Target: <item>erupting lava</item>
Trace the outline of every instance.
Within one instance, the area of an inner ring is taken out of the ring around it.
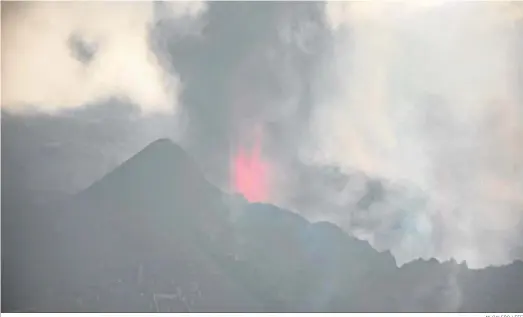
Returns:
[[[266,201],[268,197],[267,180],[268,164],[261,158],[261,145],[260,138],[257,138],[253,148],[252,149],[240,148],[233,158],[233,179],[235,191],[240,193],[250,202],[259,202]]]

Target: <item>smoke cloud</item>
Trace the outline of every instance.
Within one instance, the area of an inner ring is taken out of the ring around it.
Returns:
[[[66,2],[22,2],[2,4],[2,108],[17,113],[31,111],[51,113],[105,101],[111,98],[120,98],[138,106],[145,113],[171,113],[178,109],[178,98],[182,87],[178,77],[165,71],[149,47],[149,29],[155,21],[154,2],[84,2],[70,1]],[[204,3],[198,1],[179,2],[164,3],[163,18],[197,18],[205,9]]]
[[[37,178],[37,188],[48,186],[53,175],[62,173],[79,180],[57,181],[56,187],[78,191],[157,137],[181,135],[177,140],[196,158],[209,179],[226,191],[231,185],[231,162],[244,150],[256,146],[269,174],[259,179],[268,186],[267,201],[297,211],[312,220],[330,220],[380,250],[391,250],[400,264],[419,258],[458,259],[473,267],[502,264],[523,257],[521,238],[523,211],[523,117],[521,89],[521,8],[509,3],[455,3],[444,1],[389,3],[377,2],[321,3],[194,2],[164,2],[160,11],[152,3],[44,2],[3,4],[2,16],[2,110],[25,114],[32,110],[52,114],[72,109],[74,119],[66,118],[59,122],[54,115],[44,119],[2,116],[3,121],[13,124],[6,135],[13,164],[31,156],[16,149],[34,138],[33,160],[23,169],[36,176],[38,171],[51,170]],[[148,123],[128,110],[115,112],[112,120],[105,100],[117,97],[135,105],[143,113],[159,115]],[[180,37],[180,33],[193,31],[185,24],[205,12],[205,24],[196,36]],[[253,127],[260,127],[263,142],[257,143]],[[39,148],[46,148],[52,157],[46,159]],[[92,170],[76,168],[85,165],[88,159]],[[257,176],[258,168],[244,170]],[[180,130],[178,120],[188,125]],[[184,117],[179,120],[181,104]],[[19,133],[28,130],[26,138]]]
[[[352,170],[363,171],[368,177],[386,180],[382,196],[361,210],[337,216],[337,221],[377,247],[391,249],[400,264],[418,257],[454,258],[473,267],[502,264],[513,260],[513,250],[522,244],[519,234],[523,217],[523,107],[518,85],[519,51],[521,10],[517,5],[506,3],[449,3],[433,2],[426,5],[358,2],[343,3],[333,2],[325,6],[326,19],[333,33],[333,49],[325,58],[315,88],[315,105],[311,117],[309,141],[304,142],[302,158],[308,165],[335,166],[348,174]],[[351,199],[356,202],[354,191],[340,191],[342,205],[350,205]],[[390,238],[400,218],[399,237]],[[358,218],[367,219],[362,223],[357,223]]]

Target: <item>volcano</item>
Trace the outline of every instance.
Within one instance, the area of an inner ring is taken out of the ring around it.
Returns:
[[[46,250],[45,254],[33,254],[30,262],[39,263],[32,275],[39,276],[39,281],[26,286],[22,300],[8,299],[1,302],[10,309],[33,310],[47,312],[207,312],[262,311],[262,306],[222,268],[222,262],[226,260],[230,228],[221,192],[206,181],[188,154],[177,145],[166,139],[154,142],[88,188],[47,214],[53,219],[43,224],[42,234],[33,243],[35,249]],[[18,282],[7,282],[13,285]]]
[[[169,140],[164,139],[154,142],[88,188],[58,206],[23,211],[2,200],[2,219],[12,226],[2,232],[2,311],[71,312],[433,312],[522,312],[523,265],[521,261],[503,267],[470,270],[462,263],[418,260],[398,268],[390,252],[377,252],[366,242],[355,239],[334,224],[322,222],[312,223],[296,213],[263,203],[243,203],[231,218],[227,197],[207,181],[191,157],[180,147]],[[20,245],[12,241],[26,241]]]

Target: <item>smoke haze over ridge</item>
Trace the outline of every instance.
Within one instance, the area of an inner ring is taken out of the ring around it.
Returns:
[[[429,205],[410,211],[424,217],[432,218],[431,225],[417,224],[420,234],[432,234],[435,220],[443,226],[443,248],[437,256],[451,256],[472,266],[482,266],[496,258],[496,264],[507,263],[513,248],[521,244],[519,233],[523,216],[523,154],[521,143],[523,132],[523,110],[516,70],[521,62],[517,45],[521,38],[520,15],[513,13],[521,8],[505,3],[466,3],[448,2],[436,6],[420,7],[407,5],[333,2],[326,5],[327,19],[335,33],[334,51],[326,63],[332,71],[327,76],[334,76],[335,93],[320,91],[321,104],[316,104],[311,133],[321,149],[313,153],[312,160],[320,164],[333,164],[345,168],[355,168],[378,177],[419,187],[427,197]],[[393,252],[407,260],[421,249],[431,250],[429,245],[413,246],[401,245]],[[385,202],[378,213],[394,213],[394,204]],[[388,243],[377,238],[376,244]],[[415,248],[413,254],[409,254],[409,247]]]

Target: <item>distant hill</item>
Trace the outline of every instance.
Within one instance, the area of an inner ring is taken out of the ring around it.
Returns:
[[[227,197],[207,181],[187,153],[171,141],[163,139],[153,143],[88,188],[59,206],[21,212],[26,217],[32,213],[38,221],[29,228],[26,221],[15,221],[17,209],[30,207],[2,207],[2,216],[13,226],[7,238],[9,243],[25,239],[26,253],[8,246],[8,257],[4,257],[4,233],[2,237],[2,311],[123,312],[354,312],[433,312],[437,311],[498,312],[523,312],[523,263],[517,262],[504,267],[472,270],[453,262],[415,261],[398,268],[390,252],[377,252],[366,242],[355,239],[333,224],[325,222],[311,223],[299,215],[268,204],[249,204],[234,197]]]

